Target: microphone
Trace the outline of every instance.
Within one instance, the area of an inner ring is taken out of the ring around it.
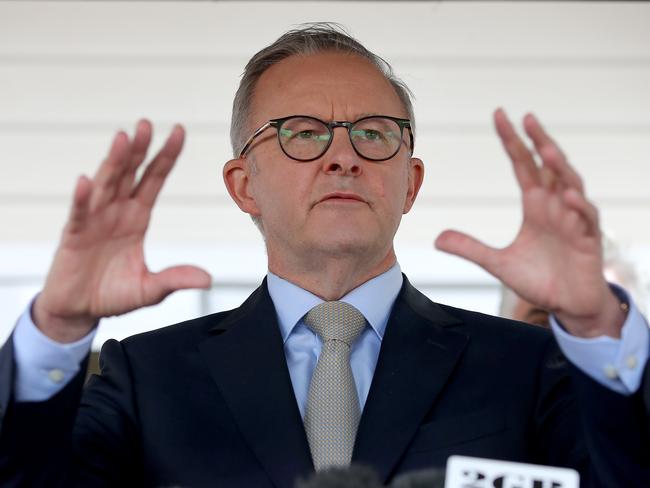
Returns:
[[[445,484],[445,470],[432,468],[431,469],[427,469],[409,472],[395,478],[389,485],[390,488],[444,488]]]
[[[371,468],[366,466],[354,464],[348,467],[334,467],[317,472],[306,480],[298,480],[294,488],[380,488],[384,486],[376,472]],[[388,486],[392,488],[444,488],[445,477],[443,469],[427,469],[407,473],[396,477]]]
[[[520,488],[579,488],[579,474],[572,469],[499,460],[453,455],[448,460],[446,470],[432,468],[410,472],[397,476],[387,487],[392,488],[465,488],[469,487],[482,488],[492,487],[497,488],[515,487]],[[298,480],[294,488],[381,488],[383,485],[379,476],[372,468],[361,465],[352,465],[348,467],[334,467],[317,472],[307,480]]]
[[[299,479],[295,484],[295,488],[382,488],[382,484],[376,472],[371,468],[366,466],[353,464],[348,467],[335,467],[329,468],[319,471],[306,480]]]

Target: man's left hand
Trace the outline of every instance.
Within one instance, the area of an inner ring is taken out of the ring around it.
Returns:
[[[503,110],[499,109],[493,114],[496,130],[512,162],[515,175],[522,192],[523,210],[523,222],[515,239],[507,248],[497,249],[487,246],[471,236],[447,229],[437,237],[435,245],[438,249],[467,259],[481,266],[526,300],[551,311],[571,334],[581,337],[592,337],[604,335],[618,338],[626,316],[618,300],[610,289],[604,277],[601,238],[597,208],[586,198],[582,179],[570,165],[558,145],[549,137],[532,113],[524,116],[523,128],[535,147],[533,153],[517,134]],[[543,164],[536,164],[535,152]]]

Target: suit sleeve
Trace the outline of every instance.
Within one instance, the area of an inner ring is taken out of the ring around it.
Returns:
[[[73,433],[74,467],[74,486],[112,487],[133,486],[144,486],[145,482],[142,478],[142,449],[138,426],[138,421],[130,365],[122,344],[111,339],[104,344],[100,358],[101,375],[91,377],[83,395]]]
[[[581,488],[640,487],[650,487],[650,440],[648,428],[648,412],[645,407],[641,391],[631,395],[617,393],[599,383],[570,362],[562,354],[551,339],[539,367],[538,386],[539,395],[535,403],[534,418],[534,462],[554,466],[562,466],[576,469],[581,474]]]
[[[67,386],[46,402],[16,402],[13,397],[13,387],[15,379],[15,366],[12,342],[11,337],[0,351],[0,375],[2,379],[1,391],[3,407],[2,429],[0,433],[0,486],[6,487],[53,486],[65,486],[65,478],[70,471],[71,455],[71,434],[82,391],[87,360],[82,363],[81,371],[69,382]]]
[[[595,381],[575,366],[569,365],[572,380],[578,394],[580,410],[580,421],[592,469],[592,486],[601,487],[623,486],[628,487],[650,487],[650,429],[648,429],[649,413],[641,390],[628,396],[617,393]],[[647,385],[649,368],[645,367],[645,385]]]
[[[16,402],[9,398],[0,438],[0,486],[96,487],[141,486],[141,458],[134,411],[129,366],[121,345],[116,341],[108,341],[102,351],[102,376],[93,376],[84,391],[86,363],[70,383],[50,400],[39,402]],[[0,374],[6,376],[6,372],[0,369]]]

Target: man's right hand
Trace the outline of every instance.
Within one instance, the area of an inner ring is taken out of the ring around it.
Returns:
[[[178,125],[174,127],[163,147],[147,166],[140,180],[136,181],[136,172],[144,160],[151,141],[152,128],[148,120],[138,122],[135,136],[131,139],[123,132],[117,132],[107,156],[92,180],[84,176],[79,177],[74,193],[72,208],[44,286],[32,309],[32,317],[37,327],[50,338],[61,343],[75,342],[86,335],[97,325],[99,318],[117,315],[158,303],[175,290],[191,288],[210,288],[211,277],[205,270],[192,266],[175,266],[156,273],[150,272],[145,263],[143,245],[155,201],[182,148],[185,136],[184,129]]]

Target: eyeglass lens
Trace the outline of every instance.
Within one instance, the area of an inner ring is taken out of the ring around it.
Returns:
[[[317,119],[306,117],[295,117],[286,120],[278,129],[279,139],[281,146],[288,156],[298,160],[311,160],[320,157],[329,147],[332,131],[326,124]],[[361,156],[373,160],[381,160],[390,158],[397,152],[402,142],[402,132],[398,123],[393,120],[382,117],[371,117],[360,120],[349,128],[350,140],[356,150]]]

